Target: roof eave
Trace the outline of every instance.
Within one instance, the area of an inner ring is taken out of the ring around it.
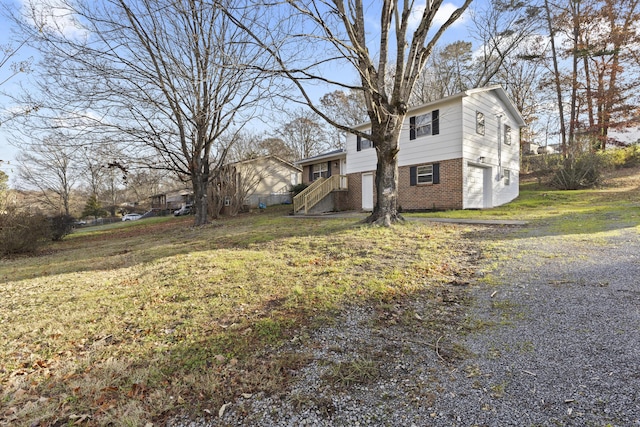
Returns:
[[[320,155],[300,160],[295,162],[295,165],[303,166],[305,165],[312,164],[325,160],[325,161],[337,159],[346,158],[346,150],[341,151],[336,153],[335,152],[329,153],[325,155]]]

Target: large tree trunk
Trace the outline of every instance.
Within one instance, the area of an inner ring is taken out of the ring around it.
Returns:
[[[404,115],[389,116],[387,123],[377,124],[372,124],[371,134],[377,154],[377,164],[375,181],[376,185],[376,202],[372,213],[364,222],[371,223],[387,226],[404,219],[398,214],[398,163],[399,141],[401,126],[404,120]]]
[[[207,179],[205,179],[201,176],[194,176],[192,180],[194,195],[194,204],[195,216],[194,225],[197,226],[208,224],[208,198],[207,189],[208,191]]]
[[[191,180],[194,193],[194,205],[195,215],[194,226],[204,225],[208,223],[208,208],[209,204],[208,195],[210,172],[210,166],[207,158],[202,159],[194,159],[193,163]]]
[[[563,100],[560,71],[558,61],[558,56],[555,43],[555,33],[556,31],[553,26],[553,22],[550,7],[548,0],[544,0],[544,7],[546,14],[546,22],[548,26],[550,38],[550,45],[552,54],[553,68],[553,75],[558,105],[558,109],[560,125],[560,131],[562,155],[566,158],[568,154],[566,125],[564,115]]]

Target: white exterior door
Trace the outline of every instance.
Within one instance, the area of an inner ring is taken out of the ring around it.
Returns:
[[[470,165],[468,166],[467,187],[467,199],[465,205],[466,208],[477,209],[491,207],[491,168],[486,168]]]
[[[362,210],[367,211],[373,211],[373,173],[366,173],[362,175]]]

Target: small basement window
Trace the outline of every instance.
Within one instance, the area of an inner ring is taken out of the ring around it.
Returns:
[[[425,165],[417,167],[417,184],[429,184],[433,183],[433,165]]]
[[[440,184],[440,172],[439,163],[433,163],[433,164],[414,166],[410,167],[410,185],[413,186],[424,184]]]

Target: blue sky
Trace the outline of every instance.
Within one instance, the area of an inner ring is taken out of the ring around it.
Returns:
[[[6,126],[0,126],[0,160],[5,161],[0,164],[0,168],[11,177],[15,177],[15,157],[18,151],[10,145]],[[15,108],[7,94],[18,93],[21,84],[28,85],[30,76],[26,74],[19,74],[0,86],[0,116],[9,109]],[[7,18],[0,14],[0,45],[7,45],[20,36],[12,31],[13,25]],[[443,42],[450,42],[461,38],[461,29],[464,29],[466,18],[465,16],[444,35]],[[438,25],[442,23],[461,3],[461,0],[452,0],[452,2],[445,2],[441,8]],[[37,61],[37,53],[27,47],[19,51],[14,60],[22,60],[32,57]],[[4,81],[10,74],[10,67],[7,63],[0,71],[0,82]],[[18,0],[5,0],[5,3],[17,10],[22,2]],[[421,10],[418,5],[415,16],[419,19],[419,13],[424,9],[424,2]],[[371,20],[371,32],[375,32],[376,21]],[[346,69],[340,72],[346,72],[351,71]],[[479,3],[485,0],[475,0]]]

